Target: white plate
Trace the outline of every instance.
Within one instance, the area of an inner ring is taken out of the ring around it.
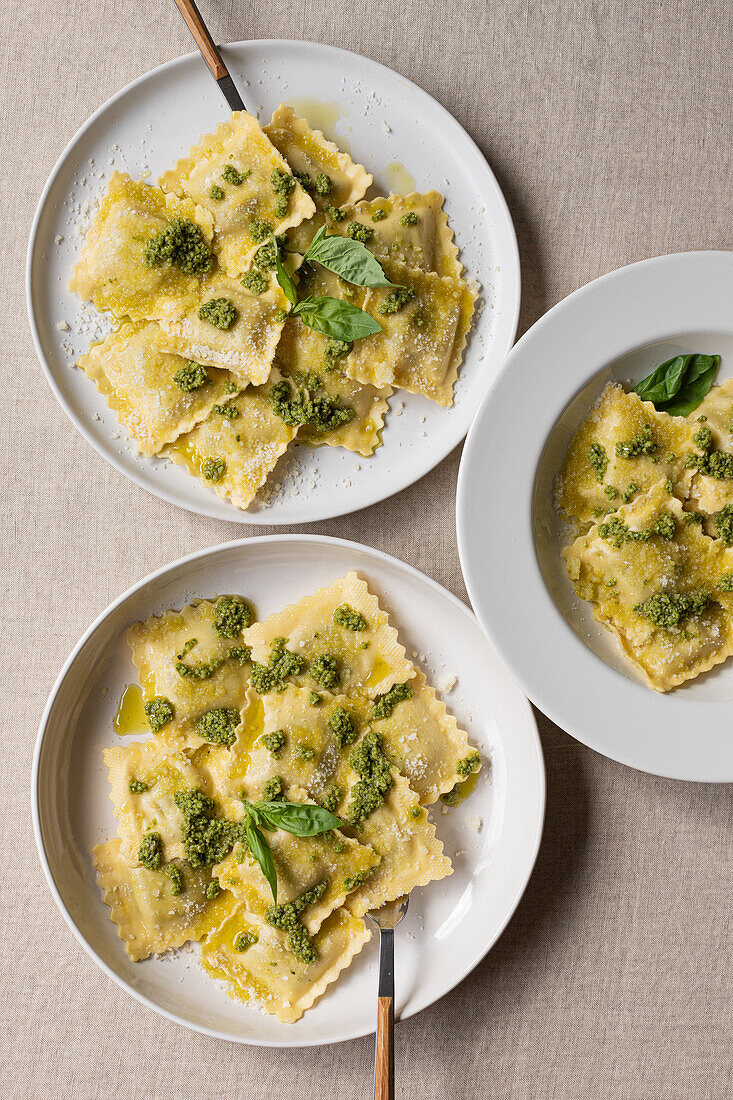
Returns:
[[[733,659],[667,695],[656,694],[641,683],[604,628],[593,620],[589,604],[576,600],[560,558],[561,531],[552,504],[552,485],[573,434],[608,380],[637,383],[659,363],[682,351],[720,352],[722,359],[718,380],[733,376],[733,252],[680,253],[652,259],[617,270],[576,291],[539,320],[516,345],[477,415],[463,453],[458,484],[457,519],[460,557],[472,605],[498,652],[528,695],[549,717],[583,743],[620,762],[661,776],[700,781],[733,781],[733,738],[730,734]]]
[[[513,225],[499,186],[477,146],[448,112],[414,84],[377,63],[344,50],[308,42],[260,41],[230,45],[222,51],[247,104],[266,122],[279,102],[289,101],[373,171],[378,191],[434,188],[442,192],[467,273],[482,285],[480,308],[468,346],[453,409],[443,409],[424,398],[398,391],[391,400],[383,446],[368,460],[339,448],[290,448],[269,483],[283,483],[267,507],[255,504],[244,514],[173,463],[138,457],[128,445],[126,434],[94,386],[73,365],[98,330],[93,309],[81,306],[66,285],[81,245],[77,224],[88,224],[90,207],[99,197],[114,166],[137,177],[149,169],[152,180],[227,116],[227,106],[198,53],[176,59],[140,77],[99,109],[70,142],[53,171],[40,200],[30,239],[27,274],[28,309],[36,348],[51,387],[75,426],[112,465],[144,488],[171,503],[216,518],[247,523],[294,524],[326,519],[365,507],[396,493],[426,474],[464,438],[481,398],[512,344],[516,331],[520,294],[519,260]],[[303,101],[317,89],[318,103]]]
[[[52,692],[42,720],[34,757],[33,806],[36,841],[50,888],[70,928],[102,969],[138,1000],[178,1023],[221,1038],[259,1045],[302,1046],[334,1042],[369,1033],[375,1027],[377,936],[336,984],[300,1022],[289,1026],[234,1001],[200,969],[192,953],[134,964],[127,958],[96,887],[90,855],[90,847],[115,831],[101,749],[115,741],[111,725],[122,689],[136,677],[123,636],[131,622],[202,595],[235,590],[251,596],[261,617],[356,568],[383,601],[409,652],[438,685],[448,672],[458,674],[457,686],[444,699],[488,762],[472,795],[460,806],[443,814],[441,803],[430,811],[455,869],[451,877],[412,895],[410,910],[397,935],[397,1012],[405,1019],[449,991],[476,966],[503,930],[524,891],[537,853],[544,813],[544,767],[532,709],[500,665],[470,610],[439,585],[398,560],[357,544],[316,536],[274,536],[241,541],[199,552],[156,572],[126,592],[97,619],[72,652]]]

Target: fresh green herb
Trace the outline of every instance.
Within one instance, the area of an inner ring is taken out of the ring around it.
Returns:
[[[400,701],[409,700],[413,695],[412,687],[407,683],[395,684],[388,692],[378,697],[375,701],[372,710],[372,718],[376,720],[385,719],[390,717],[394,709]]]
[[[720,356],[693,353],[673,357],[658,366],[649,376],[638,383],[634,390],[643,400],[651,401],[656,408],[671,415],[686,416],[696,408],[710,390],[719,366]]]
[[[292,277],[283,264],[278,243],[275,237],[271,233],[271,244],[274,255],[276,275],[277,281],[291,305],[296,306],[298,296],[297,287]]]
[[[254,803],[244,802],[245,810],[255,818],[257,824],[270,831],[279,829],[300,837],[309,837],[325,833],[343,826],[343,821],[322,806],[282,800],[274,800],[269,802],[263,801]]]
[[[350,237],[343,237],[337,234],[327,235],[325,226],[318,230],[306,254],[305,261],[317,263],[338,275],[347,282],[355,285],[373,287],[393,285],[374,256],[365,246],[363,241],[372,237],[374,231],[357,223],[352,223],[348,231]],[[351,232],[357,225],[363,233],[356,236]]]
[[[367,623],[362,614],[349,605],[345,603],[336,608],[333,613],[333,618],[334,622],[343,627],[352,631],[359,632],[367,629]]]
[[[229,639],[236,639],[245,628],[249,627],[253,619],[253,612],[249,602],[238,596],[226,595],[218,598],[215,604],[215,615],[213,626],[216,633],[221,637]]]
[[[237,708],[216,708],[205,713],[198,719],[195,729],[196,734],[209,743],[230,746],[235,740],[235,730],[240,721],[240,714]]]
[[[382,330],[382,326],[366,312],[346,301],[326,296],[308,296],[293,307],[290,314],[299,316],[304,324],[328,337],[346,342],[376,334]]]
[[[182,391],[189,393],[193,392],[212,381],[206,367],[193,361],[189,360],[184,366],[174,374],[173,379]]]
[[[209,323],[221,331],[228,331],[234,324],[237,319],[238,311],[233,302],[229,298],[221,297],[215,299],[211,299],[202,305],[198,311],[199,319]]]
[[[152,731],[156,733],[173,719],[175,712],[173,704],[166,697],[160,696],[156,696],[144,705],[145,713]]]
[[[162,231],[145,244],[144,257],[146,265],[150,267],[162,266],[169,267],[177,267],[187,275],[203,275],[211,272],[214,262],[214,257],[201,229],[197,224],[189,220],[173,218]]]

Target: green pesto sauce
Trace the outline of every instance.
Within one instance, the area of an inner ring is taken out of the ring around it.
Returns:
[[[262,735],[259,740],[267,749],[273,758],[277,759],[281,756],[285,743],[285,734],[283,729],[279,729]]]
[[[685,521],[686,525],[702,524],[705,518],[701,512],[697,511],[692,511],[685,514]]]
[[[626,490],[621,492],[621,498],[624,504],[629,502],[634,494],[640,491],[640,486],[636,483],[632,481],[628,485]]]
[[[192,221],[174,217],[167,225],[164,230],[146,243],[144,254],[145,264],[150,267],[162,266],[169,267],[177,267],[187,275],[206,275],[213,269],[214,257],[200,227]]]
[[[390,763],[383,751],[381,737],[375,730],[369,730],[348,757],[348,763],[360,778],[352,788],[350,801],[345,819],[352,825],[358,825],[370,814],[384,804],[385,796],[393,785]]]
[[[272,387],[269,393],[269,399],[275,413],[287,424],[292,427],[308,424],[323,433],[334,431],[350,421],[355,415],[355,410],[349,406],[341,405],[337,399],[328,395],[315,396],[305,388],[294,393],[288,380],[281,380]]]
[[[463,779],[465,779],[480,767],[481,759],[478,751],[473,751],[466,757],[457,763],[456,768],[456,774]]]
[[[321,196],[326,196],[331,193],[333,186],[331,179],[324,173],[318,173],[313,179],[308,173],[302,172],[295,172],[294,175],[303,188],[310,194],[315,194]]]
[[[328,690],[333,691],[339,686],[340,680],[340,673],[337,659],[331,654],[325,653],[317,656],[313,661],[310,668],[310,677],[321,687]]]
[[[212,900],[216,899],[222,892],[221,887],[217,878],[212,878],[205,891],[207,899]]]
[[[348,216],[348,211],[344,208],[336,207],[329,205],[324,208],[328,217],[335,222],[343,222]]]
[[[337,785],[332,785],[325,792],[320,801],[322,807],[332,813],[335,813],[337,808],[340,803],[343,796],[343,790]]]
[[[282,261],[284,258],[285,236],[281,236],[276,239],[276,246],[271,238],[267,239],[260,247],[255,254],[252,261],[255,267],[261,271],[273,270],[277,267],[276,247],[277,245],[277,253]]]
[[[192,638],[185,643],[180,653],[176,656],[175,667],[180,676],[186,679],[208,680],[224,665],[224,658],[214,657],[207,662],[192,665],[185,662],[184,657],[198,644],[196,639]]]
[[[211,381],[210,376],[206,367],[189,359],[184,366],[174,374],[173,379],[182,391],[190,393],[195,391],[207,384]]]
[[[208,195],[214,201],[219,202],[223,201],[225,194],[224,190],[218,184],[214,184],[209,188]]]
[[[244,645],[246,646],[237,646],[229,647],[226,652],[226,657],[236,662],[241,666],[242,666],[251,660],[251,647]]]
[[[617,549],[632,541],[647,542],[656,534],[666,540],[672,540],[675,535],[676,527],[674,517],[668,513],[663,513],[657,519],[650,529],[639,531],[631,530],[623,521],[616,516],[598,526],[598,532],[601,538],[610,543]]]
[[[634,610],[643,616],[655,625],[667,629],[676,627],[685,618],[689,616],[699,614],[704,611],[710,601],[710,593],[702,592],[693,596],[663,593],[656,593],[643,602],[635,606]]]
[[[271,925],[287,933],[287,945],[298,960],[306,965],[316,961],[317,954],[309,935],[300,918],[305,909],[317,903],[326,891],[329,880],[326,879],[290,902],[269,907],[265,914],[265,920]]]
[[[249,236],[257,243],[261,243],[268,240],[273,231],[273,227],[268,223],[257,219],[253,219],[250,224],[249,229]]]
[[[419,805],[415,805],[411,807],[409,812],[409,816],[414,819],[419,819],[422,815],[421,807]]]
[[[367,879],[373,871],[373,867],[368,869],[361,870],[353,875],[347,876],[344,880],[344,887],[347,892],[351,892],[363,886]]]
[[[274,640],[267,667],[254,662],[250,675],[250,683],[259,694],[264,694],[274,691],[280,692],[284,690],[287,678],[305,671],[306,663],[304,657],[285,649],[285,638],[280,637]]]
[[[215,404],[212,409],[212,412],[220,415],[226,419],[233,420],[239,417],[240,414],[238,408],[230,404]]]
[[[240,931],[236,936],[233,942],[234,950],[241,953],[246,951],[250,947],[257,943],[259,939],[257,931]]]
[[[198,311],[198,316],[200,320],[210,323],[216,328],[222,331],[228,331],[234,324],[237,319],[238,311],[233,302],[227,298],[221,297],[215,299],[211,299],[202,305]]]
[[[156,696],[144,705],[145,713],[152,731],[156,733],[174,718],[175,711],[174,706],[166,697],[160,696]]]
[[[181,837],[185,858],[194,869],[218,863],[227,856],[236,843],[245,842],[246,837],[244,824],[214,817],[216,806],[215,801],[195,788],[189,791],[175,793],[174,800],[183,818]]]
[[[711,451],[701,455],[690,453],[687,457],[685,464],[687,468],[693,468],[704,474],[720,480],[733,480],[733,455],[719,451]]]
[[[718,535],[727,547],[733,546],[733,505],[728,504],[712,516],[712,521]]]
[[[712,433],[709,427],[703,425],[693,436],[693,441],[700,449],[708,451],[712,445]]]
[[[221,637],[229,639],[236,639],[245,628],[249,627],[253,619],[253,613],[250,603],[238,596],[226,595],[218,598],[215,604],[215,615],[213,626],[216,633]]]
[[[224,383],[224,391],[228,394],[236,394],[240,392],[241,387],[231,380]]]
[[[334,610],[333,615],[334,622],[350,630],[358,632],[365,630],[367,627],[367,623],[363,615],[348,604],[344,603]]]
[[[399,220],[401,225],[406,226],[413,226],[418,224],[419,220],[418,215],[413,211],[409,211],[402,215]]]
[[[314,691],[310,691],[308,698],[308,704],[311,706],[316,706],[320,705],[321,701],[321,697],[318,693]]]
[[[240,280],[243,286],[257,296],[267,290],[269,284],[267,277],[258,271],[249,271],[244,273]]]
[[[279,217],[285,217],[288,209],[290,197],[296,186],[296,181],[292,176],[278,168],[272,170],[271,179],[271,185],[276,197],[276,215]]]
[[[312,762],[315,757],[315,751],[311,746],[301,743],[296,745],[293,754],[295,758],[308,762]]]
[[[719,582],[719,589],[723,592],[733,592],[733,573],[726,573],[721,576]]]
[[[284,782],[281,776],[273,776],[266,781],[262,789],[262,802],[270,802],[282,799],[284,791]]]
[[[349,354],[353,346],[353,341],[345,341],[329,338],[324,351],[327,369],[333,369],[337,361]]]
[[[665,490],[670,496],[674,496],[674,485],[671,479],[667,479],[665,483]]]
[[[221,480],[226,472],[227,466],[226,462],[223,458],[215,456],[208,456],[201,465],[201,475],[204,479],[215,483]]]
[[[409,700],[413,695],[413,691],[409,683],[396,684],[386,693],[376,699],[372,711],[371,717],[376,720],[385,719],[390,717],[394,709],[400,701]]]
[[[171,885],[170,890],[172,896],[180,896],[184,891],[185,886],[183,874],[181,870],[176,864],[168,863],[163,868],[163,872],[170,880]]]
[[[240,721],[240,715],[237,708],[215,708],[203,714],[198,720],[195,728],[196,734],[209,743],[230,746],[235,740],[235,730]]]
[[[130,793],[135,794],[143,793],[149,790],[149,785],[143,781],[133,778],[131,778],[128,783],[128,789]]]
[[[158,832],[148,832],[142,839],[138,850],[137,857],[139,863],[149,871],[158,871],[162,865],[163,859],[163,853],[162,838]]]
[[[615,447],[617,457],[630,459],[644,455],[652,455],[657,451],[658,447],[650,425],[645,425],[641,433],[629,440],[623,441],[617,441]]]
[[[617,489],[609,484],[604,487],[604,492],[609,500],[613,500],[617,498],[619,494]]]
[[[375,210],[371,217],[372,222],[378,222],[387,218],[387,211],[382,208],[378,208],[380,209]]]
[[[347,228],[347,237],[365,244],[372,240],[375,230],[358,222],[351,222]]]
[[[397,312],[415,298],[416,292],[414,287],[396,286],[388,295],[379,307],[378,312],[383,315],[389,315]]]
[[[251,173],[252,169],[247,169],[241,173],[233,164],[226,164],[222,171],[222,177],[224,181],[234,186],[240,186],[248,177]]]
[[[332,712],[328,721],[329,726],[341,748],[352,743],[356,738],[356,727],[353,718],[343,706],[337,706]]]
[[[588,459],[597,481],[602,483],[608,466],[608,458],[606,450],[600,443],[595,442],[590,445],[588,453]]]

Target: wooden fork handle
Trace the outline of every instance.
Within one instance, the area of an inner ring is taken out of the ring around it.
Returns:
[[[375,1100],[394,1100],[394,1004],[393,997],[380,996],[378,1000],[378,1009],[376,1039],[375,1076]]]
[[[194,38],[205,61],[212,74],[217,81],[229,74],[220,54],[203,20],[194,0],[174,0]]]

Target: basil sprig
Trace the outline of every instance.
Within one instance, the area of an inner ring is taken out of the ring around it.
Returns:
[[[387,277],[378,261],[362,242],[336,234],[326,235],[326,227],[322,226],[316,234],[305,256],[305,261],[316,262],[339,276],[346,281],[355,285],[368,287],[395,286]]]
[[[330,338],[347,342],[380,332],[383,328],[370,314],[348,302],[328,296],[308,296],[299,302],[296,284],[282,262],[276,240],[271,236],[275,253],[277,281],[291,305],[290,316],[299,316],[304,324]],[[348,246],[359,246],[374,263],[384,280],[384,275],[377,262],[360,242],[339,238],[335,238]],[[320,260],[312,255],[313,245],[324,240],[325,229],[321,228],[316,235],[306,258]],[[352,274],[357,275],[358,262],[351,260],[350,267]],[[365,277],[376,278],[371,266],[367,265]],[[364,283],[358,285],[393,285],[388,283]],[[353,249],[349,247],[347,251],[353,254]],[[325,238],[329,242],[334,238]]]
[[[279,829],[301,837],[310,837],[341,827],[344,822],[321,806],[284,801],[260,802],[253,803],[243,800],[245,815],[245,835],[250,852],[260,867],[270,886],[275,904],[277,903],[277,877],[272,851],[262,830],[274,831]]]
[[[686,416],[698,406],[711,388],[720,362],[720,355],[709,355],[701,353],[692,353],[673,357],[661,364],[635,387],[634,391],[641,398],[652,402],[658,410],[666,412],[671,415]]]

